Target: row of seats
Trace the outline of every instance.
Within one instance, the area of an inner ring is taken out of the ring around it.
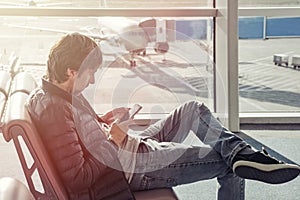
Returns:
[[[12,80],[14,76],[20,72],[19,59],[14,53],[15,52],[12,52],[9,58],[8,70],[4,70],[3,67],[4,66],[1,66],[0,73],[0,130],[3,125],[3,118],[7,102],[9,96],[11,92],[12,91],[17,88],[18,88],[17,83],[14,83],[15,87],[14,85],[12,89],[11,87],[13,82]]]
[[[11,91],[7,101],[6,110],[3,117],[4,124],[2,128],[4,139],[8,142],[13,141],[30,191],[35,199],[66,199],[67,195],[62,184],[60,182],[58,177],[55,172],[49,157],[41,139],[33,123],[32,122],[25,106],[29,94],[36,86],[36,82],[30,75],[24,72],[25,73],[18,73],[13,79],[11,85]]]
[[[0,120],[1,124],[0,127],[2,127],[3,123],[3,116],[4,112],[8,97],[10,84],[11,82],[11,77],[9,73],[7,71],[1,70],[0,73]]]
[[[3,126],[5,111],[6,113],[6,108],[10,108],[7,106],[9,97],[10,99],[17,98],[16,96],[18,96],[23,93],[25,94],[29,94],[37,85],[35,81],[32,76],[25,72],[20,72],[14,75],[14,77],[11,77],[10,73],[6,71],[2,70],[1,72],[0,70],[0,111],[1,127]],[[15,94],[15,93],[19,93],[17,92],[22,92],[16,95]]]
[[[29,94],[37,85],[35,81],[32,76],[25,72],[14,72],[14,68],[10,68],[9,72],[2,69],[0,72],[0,111],[1,127],[3,134],[4,138],[7,142],[11,140],[5,133],[10,132],[4,129],[10,129],[8,124],[15,119],[20,118],[20,113],[24,112],[24,110],[18,110],[24,108],[24,104]],[[1,189],[0,199],[17,200],[23,199],[28,200],[34,200],[35,198],[25,184],[16,179],[9,177],[1,177],[0,181],[0,185]],[[15,145],[17,151],[23,151],[20,145],[15,143],[18,141],[14,141]],[[19,157],[22,165],[23,160]]]

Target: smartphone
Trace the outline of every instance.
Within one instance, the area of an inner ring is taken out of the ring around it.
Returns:
[[[138,113],[142,108],[142,106],[138,104],[134,104],[133,106],[129,111],[129,118],[132,119],[134,118],[134,115]]]

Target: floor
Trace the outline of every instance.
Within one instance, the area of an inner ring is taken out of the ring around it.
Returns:
[[[271,155],[290,163],[300,163],[300,155],[299,151],[300,137],[300,126],[272,125],[273,126],[260,125],[262,126],[254,125],[245,125],[241,127],[243,132],[237,133],[249,143],[256,148],[259,149],[263,146],[268,150]],[[277,185],[273,185],[247,180],[246,183],[246,200],[283,200],[281,199],[290,200],[295,200],[299,199],[300,193],[300,178],[298,177],[292,181],[284,184]],[[211,200],[216,199],[217,182],[216,179],[205,181],[175,187],[174,190],[180,200]],[[26,184],[26,181],[21,168],[16,152],[12,143],[6,143],[0,133],[0,155],[2,159],[0,161],[0,177],[5,177],[7,176],[19,179],[21,181]]]
[[[300,154],[299,150],[300,140],[300,126],[274,125],[270,126],[264,125],[245,125],[241,127],[243,132],[238,134],[245,139],[249,143],[256,148],[259,149],[263,146],[267,149],[270,154],[284,161],[291,163],[300,163]],[[249,180],[246,181],[246,200],[287,200],[295,200],[299,199],[300,193],[300,178],[299,177],[287,183],[278,185],[272,185]],[[176,187],[175,191],[179,198],[185,200],[199,200],[197,199],[209,200],[216,199],[217,181],[215,180],[209,180],[197,183]]]

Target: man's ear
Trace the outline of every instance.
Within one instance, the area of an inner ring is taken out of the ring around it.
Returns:
[[[67,73],[68,77],[75,77],[78,73],[76,70],[69,68],[67,68]]]

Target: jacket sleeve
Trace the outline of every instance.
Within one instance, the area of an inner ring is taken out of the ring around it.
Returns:
[[[55,103],[56,104],[49,104],[43,108],[37,108],[42,111],[35,116],[34,119],[47,149],[65,185],[67,185],[72,191],[76,193],[80,191],[91,187],[99,177],[104,175],[107,167],[85,151],[78,136],[77,130],[74,121],[71,105]]]

